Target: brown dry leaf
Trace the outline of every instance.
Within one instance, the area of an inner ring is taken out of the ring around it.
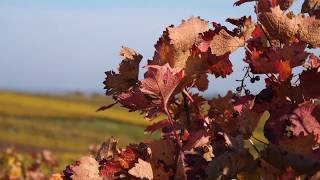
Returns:
[[[146,179],[150,180],[153,179],[153,173],[152,168],[150,163],[143,160],[139,158],[138,160],[138,164],[137,162],[134,167],[129,170],[128,173],[131,174],[131,175],[141,179]]]
[[[147,145],[150,147],[152,155],[152,160],[155,162],[161,161],[165,163],[168,166],[173,166],[174,168],[175,163],[176,149],[176,145],[174,142],[174,141],[168,139],[166,140],[158,140],[154,141]]]
[[[153,60],[149,61],[149,64],[156,65],[163,65],[169,63],[171,67],[180,70],[184,69],[186,65],[186,62],[191,55],[190,50],[197,40],[198,34],[209,30],[208,22],[203,20],[198,17],[192,17],[187,20],[182,22],[178,27],[170,26],[164,31],[162,36],[158,41],[155,46],[156,50]]]
[[[105,72],[106,76],[104,83],[107,95],[113,95],[113,94],[121,92],[126,91],[132,87],[133,86],[135,86],[138,80],[139,68],[139,64],[142,59],[142,56],[131,49],[123,46],[120,52],[120,55],[124,57],[119,67],[119,73],[115,73],[114,71],[109,71]]]
[[[177,50],[186,51],[190,49],[196,41],[199,33],[202,33],[209,30],[208,21],[206,21],[198,17],[192,17],[187,20],[188,21],[184,21],[177,27],[168,27],[169,37],[171,39],[171,43],[175,48]]]
[[[250,18],[246,18],[246,19],[243,26],[241,30],[242,34],[243,35],[245,40],[248,40],[251,36],[252,32],[256,29],[256,24],[251,20],[251,16]]]
[[[320,16],[320,0],[305,0],[302,6],[301,12],[303,13],[307,13],[311,16],[316,16],[318,19]]]
[[[279,6],[276,7],[271,8],[271,12],[266,12],[260,13],[259,18],[258,16],[259,21],[263,24],[267,31],[271,36],[284,42],[287,42],[296,36],[302,41],[307,43],[315,47],[320,47],[320,20],[313,17],[304,17],[300,15],[296,17],[290,18],[281,10]]]
[[[288,42],[293,36],[297,34],[299,26],[298,27],[299,21],[299,19],[295,18],[291,19],[286,16],[279,6],[275,6],[277,7],[271,8],[271,12],[266,12],[260,13],[258,17],[259,21],[263,24],[267,31],[271,36],[284,42]]]
[[[99,149],[97,154],[96,159],[98,161],[102,161],[100,160],[106,159],[106,160],[113,157],[116,152],[117,154],[117,142],[118,142],[115,138],[111,137],[111,138],[104,142],[103,143]]]
[[[243,46],[245,42],[244,38],[242,37],[235,37],[229,34],[226,30],[222,29],[219,33],[219,34],[214,36],[213,39],[210,44],[211,51],[213,55],[220,56],[227,54],[225,53],[230,53]]]
[[[74,174],[70,177],[74,180],[85,180],[83,179],[90,180],[102,180],[102,177],[100,177],[99,172],[99,165],[97,161],[93,158],[88,156],[83,156],[85,157],[81,157],[79,161],[79,165],[77,166],[72,167],[73,173]]]
[[[305,17],[303,18],[300,16],[295,19],[299,19],[300,25],[299,23],[298,37],[303,41],[313,46],[314,47],[320,47],[320,20],[315,18],[316,17]]]

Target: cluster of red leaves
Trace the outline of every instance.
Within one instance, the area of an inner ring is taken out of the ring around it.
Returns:
[[[64,172],[64,179],[84,176],[88,179],[116,179],[120,178],[133,179],[290,179],[297,177],[319,179],[320,164],[320,58],[306,49],[316,49],[320,47],[320,25],[319,12],[320,0],[306,0],[301,11],[306,14],[295,15],[287,10],[293,5],[293,0],[239,0],[234,5],[240,5],[247,2],[254,1],[257,18],[256,22],[250,17],[245,16],[238,19],[226,19],[236,27],[232,31],[215,22],[210,23],[198,17],[192,17],[179,25],[167,27],[156,44],[153,58],[147,62],[147,70],[142,80],[139,79],[139,66],[142,56],[130,48],[123,47],[120,54],[124,58],[119,67],[119,72],[108,71],[104,82],[107,95],[112,96],[116,103],[100,108],[104,111],[117,103],[131,111],[139,111],[148,120],[153,121],[157,117],[167,117],[163,120],[155,122],[145,129],[146,134],[161,130],[161,139],[153,142],[131,145],[119,151],[114,140],[103,144],[96,159],[87,157],[68,167]],[[239,48],[245,48],[244,63],[248,64],[247,72],[256,76],[260,74],[266,75],[265,81],[266,87],[256,95],[248,93],[242,95],[240,90],[237,94],[230,91],[225,95],[208,100],[196,93],[192,88],[202,91],[208,90],[208,75],[225,78],[233,72],[229,55]],[[261,125],[267,142],[255,137],[256,132],[261,132]],[[302,73],[294,75],[292,69],[296,67],[304,68]],[[265,123],[260,122],[266,114],[271,115]],[[93,168],[89,173],[87,168]]]

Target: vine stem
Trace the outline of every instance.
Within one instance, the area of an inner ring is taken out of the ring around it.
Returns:
[[[172,119],[171,115],[168,110],[166,106],[165,109],[165,111],[167,115],[171,128],[178,144],[180,148],[182,148],[182,144],[180,140],[180,138],[176,132],[174,125],[173,119]]]
[[[184,89],[182,90],[182,94],[186,97],[193,103],[195,101],[193,99],[187,91],[188,90]]]
[[[169,112],[167,108],[168,107],[165,107],[165,111],[169,120],[170,125],[171,127],[176,140],[179,146],[179,155],[182,163],[184,179],[186,179],[186,176],[184,168],[185,168],[184,156],[183,149],[183,145],[181,141],[179,136],[178,135],[175,130],[174,123],[170,113]],[[177,158],[176,163],[176,167],[178,167],[179,158]]]
[[[271,44],[271,40],[267,34],[261,23],[258,21],[257,23],[260,28],[263,32],[267,39],[271,47],[273,47],[272,42]]]

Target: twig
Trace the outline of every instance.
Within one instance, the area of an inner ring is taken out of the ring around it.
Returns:
[[[262,26],[262,24],[258,21],[257,23],[260,28],[263,32],[267,39],[271,47],[273,47],[273,44],[272,46],[271,40]]]
[[[187,91],[188,90],[184,89],[182,90],[182,94],[186,96],[186,98],[187,96],[189,100],[193,103],[195,101],[193,99]]]
[[[168,110],[166,106],[165,109],[165,111],[167,115],[171,128],[178,144],[181,150],[182,146],[182,144],[180,140],[180,138],[176,132],[174,125],[173,119],[172,119],[171,115]]]
[[[244,47],[250,54],[252,56],[253,53],[252,52],[247,46],[246,44]]]
[[[186,176],[184,168],[186,167],[185,164],[184,160],[183,145],[180,139],[180,138],[176,132],[175,129],[172,117],[171,116],[171,115],[168,110],[166,106],[165,109],[165,111],[169,120],[170,125],[172,129],[174,135],[179,146],[179,152],[177,152],[179,155],[182,163],[184,176],[186,180]],[[178,166],[179,158],[177,158],[176,163],[176,167]],[[177,169],[176,170],[177,172]]]
[[[241,80],[237,80],[237,81],[241,81],[240,90],[239,92],[238,90],[238,94],[241,95],[242,90],[244,87],[244,82],[246,77],[248,76],[249,72],[249,67],[246,67],[246,73],[245,74]]]

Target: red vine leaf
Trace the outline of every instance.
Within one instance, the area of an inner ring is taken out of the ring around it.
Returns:
[[[124,92],[118,95],[117,96],[116,98],[118,102],[120,102],[123,106],[123,107],[127,108],[131,111],[142,110],[150,107],[150,103],[151,103],[144,95],[142,92],[138,91],[137,92],[133,91],[128,91],[130,92]]]
[[[310,54],[304,51],[306,46],[304,43],[298,43],[296,44],[288,45],[278,49],[272,48],[268,48],[263,51],[258,50],[255,48],[253,49],[252,54],[247,54],[248,62],[254,73],[262,74],[267,73],[280,73],[280,79],[284,81],[291,76],[292,68],[302,65],[308,56]]]
[[[199,75],[199,79],[198,77],[197,80],[195,82],[195,87],[197,87],[199,91],[204,91],[208,89],[209,84],[208,75],[204,73],[203,73]]]
[[[315,140],[315,135],[311,134],[309,134],[306,136],[302,134],[299,135],[291,138],[285,138],[279,142],[279,147],[289,152],[300,154],[303,154],[301,155],[312,157],[319,160],[320,162],[320,151],[318,150],[314,150],[314,147],[315,149],[317,143]]]
[[[151,125],[147,126],[145,130],[143,131],[147,133],[152,133],[156,131],[157,130],[161,129],[170,125],[169,121],[166,119],[164,120],[162,120],[158,122],[154,123]]]
[[[302,174],[312,174],[316,172],[320,167],[320,162],[307,156],[303,156],[303,155],[290,152],[284,150],[274,145],[268,145],[268,147],[264,149],[261,153],[261,158],[265,161],[272,165],[274,167],[281,170],[282,171],[284,171],[289,167],[293,168],[297,173],[297,175]]]
[[[109,162],[109,163],[101,165],[100,168],[100,174],[103,178],[108,179],[113,179],[118,178],[118,176],[122,171],[123,173],[123,169],[121,167],[119,162]]]
[[[121,167],[124,169],[129,169],[132,165],[137,159],[138,156],[137,153],[136,149],[133,148],[129,146],[125,149],[124,149],[119,153],[117,157],[115,157],[115,161],[117,161],[119,162]]]
[[[276,70],[277,70],[278,73],[279,71],[279,76],[281,81],[285,81],[286,80],[291,76],[292,70],[290,64],[291,63],[287,60],[281,60],[277,62],[276,61],[274,65]]]
[[[114,71],[109,71],[105,72],[106,76],[104,83],[106,91],[106,95],[113,95],[113,94],[121,92],[126,91],[132,87],[135,86],[138,81],[139,68],[139,64],[142,59],[142,56],[131,49],[126,47],[122,47],[120,54],[120,55],[124,57],[119,67],[119,73],[115,73]]]
[[[308,102],[306,102],[292,112],[294,113],[289,117],[289,121],[291,122],[291,126],[290,131],[292,131],[295,136],[297,136],[301,134],[301,133],[306,136],[309,134],[311,134],[315,135],[315,139],[313,139],[319,143],[320,143],[320,124],[315,117],[311,114],[315,108],[316,106],[315,104]]]
[[[178,71],[170,67],[169,64],[162,65],[164,66],[150,65],[148,66],[148,70],[145,76],[145,79],[141,81],[141,84],[140,89],[143,93],[156,96],[160,98],[163,102],[164,108],[166,108],[168,102],[174,91],[179,84],[179,82],[183,79],[184,75],[183,71]]]
[[[320,72],[317,71],[317,69],[310,69],[312,70],[305,71],[304,70],[300,76],[299,75],[300,80],[300,84],[299,86],[303,95],[305,99],[317,98],[319,97],[320,87],[320,83],[314,83],[316,82],[320,82]]]
[[[207,60],[210,67],[209,68],[210,72],[214,74],[216,78],[217,77],[221,77],[220,76],[224,78],[228,75],[230,75],[233,71],[232,66],[233,68],[233,66],[229,58],[229,54],[226,54],[222,56],[209,55],[208,59]]]

